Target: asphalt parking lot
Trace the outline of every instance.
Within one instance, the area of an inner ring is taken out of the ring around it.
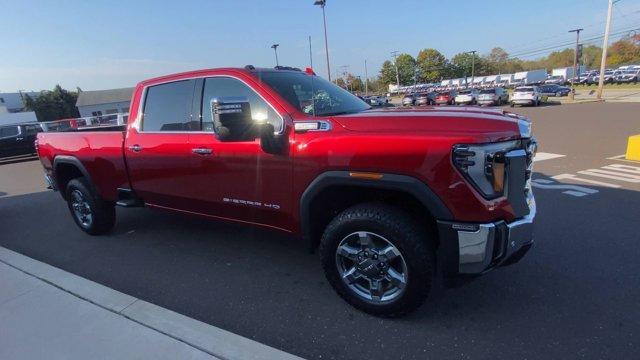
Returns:
[[[400,319],[381,319],[356,311],[339,298],[324,279],[318,256],[308,254],[300,242],[279,233],[230,225],[148,209],[118,209],[118,224],[110,236],[90,237],[77,229],[60,195],[44,189],[39,162],[31,161],[0,165],[0,245],[125,293],[305,358],[356,359],[406,359],[585,358],[636,358],[640,348],[640,235],[637,224],[640,205],[640,164],[623,160],[627,136],[640,133],[640,103],[603,104],[592,103],[512,109],[533,119],[533,130],[540,144],[533,182],[538,205],[535,246],[519,264],[493,271],[460,287],[442,288],[418,311]]]

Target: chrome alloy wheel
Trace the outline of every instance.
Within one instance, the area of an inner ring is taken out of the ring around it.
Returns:
[[[376,304],[382,304],[390,302],[402,295],[405,290],[408,279],[408,271],[406,263],[399,250],[390,242],[382,236],[371,232],[359,231],[348,235],[342,239],[336,250],[336,264],[340,277],[350,290],[366,301]]]
[[[81,191],[76,189],[71,192],[71,206],[74,215],[83,228],[88,228],[91,226],[93,221],[93,214],[90,206]]]

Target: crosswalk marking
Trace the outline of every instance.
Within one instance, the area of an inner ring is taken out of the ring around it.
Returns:
[[[613,184],[595,180],[582,178],[577,176],[573,174],[568,174],[564,173],[566,174],[560,174],[552,177],[553,179],[558,180],[571,180],[578,181],[591,184],[596,185],[613,188],[619,188],[622,186],[615,184]]]
[[[597,177],[601,177],[616,180],[623,181],[633,183],[640,183],[640,178],[632,175],[626,174],[622,174],[617,172],[609,171],[598,169],[589,169],[582,171],[578,171],[579,174],[588,175]]]
[[[612,164],[612,165],[601,167],[604,169],[613,170],[623,172],[627,172],[635,174],[640,174],[640,167],[630,166],[631,165],[616,164]]]
[[[600,191],[593,189],[576,185],[563,184],[555,183],[554,181],[546,179],[534,179],[531,183],[534,188],[564,190],[562,193],[578,197],[580,197],[592,194],[598,193]]]

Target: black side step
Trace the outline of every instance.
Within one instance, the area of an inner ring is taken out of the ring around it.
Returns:
[[[144,203],[135,193],[132,189],[126,188],[118,188],[117,191],[119,200],[116,203],[116,205],[124,207],[143,207]]]

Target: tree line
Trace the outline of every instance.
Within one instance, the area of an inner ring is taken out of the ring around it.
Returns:
[[[459,78],[471,75],[472,64],[475,76],[482,76],[500,74],[539,69],[550,69],[573,66],[575,50],[571,48],[552,52],[546,56],[535,60],[524,60],[509,55],[503,48],[495,47],[488,53],[483,55],[467,52],[458,53],[449,59],[438,50],[430,48],[421,50],[416,57],[406,53],[400,54],[394,60],[387,60],[383,63],[377,78],[369,79],[369,90],[375,92],[386,92],[389,84],[396,84],[396,64],[399,81],[401,85],[412,85],[416,83],[427,83],[438,82],[444,79]],[[607,67],[613,67],[633,63],[640,63],[640,34],[614,42],[609,46],[607,54]],[[589,45],[582,48],[580,63],[590,69],[599,68],[602,54],[602,48],[594,45]],[[351,74],[347,74],[343,77],[336,80],[337,84],[356,92],[364,91],[364,80]]]

